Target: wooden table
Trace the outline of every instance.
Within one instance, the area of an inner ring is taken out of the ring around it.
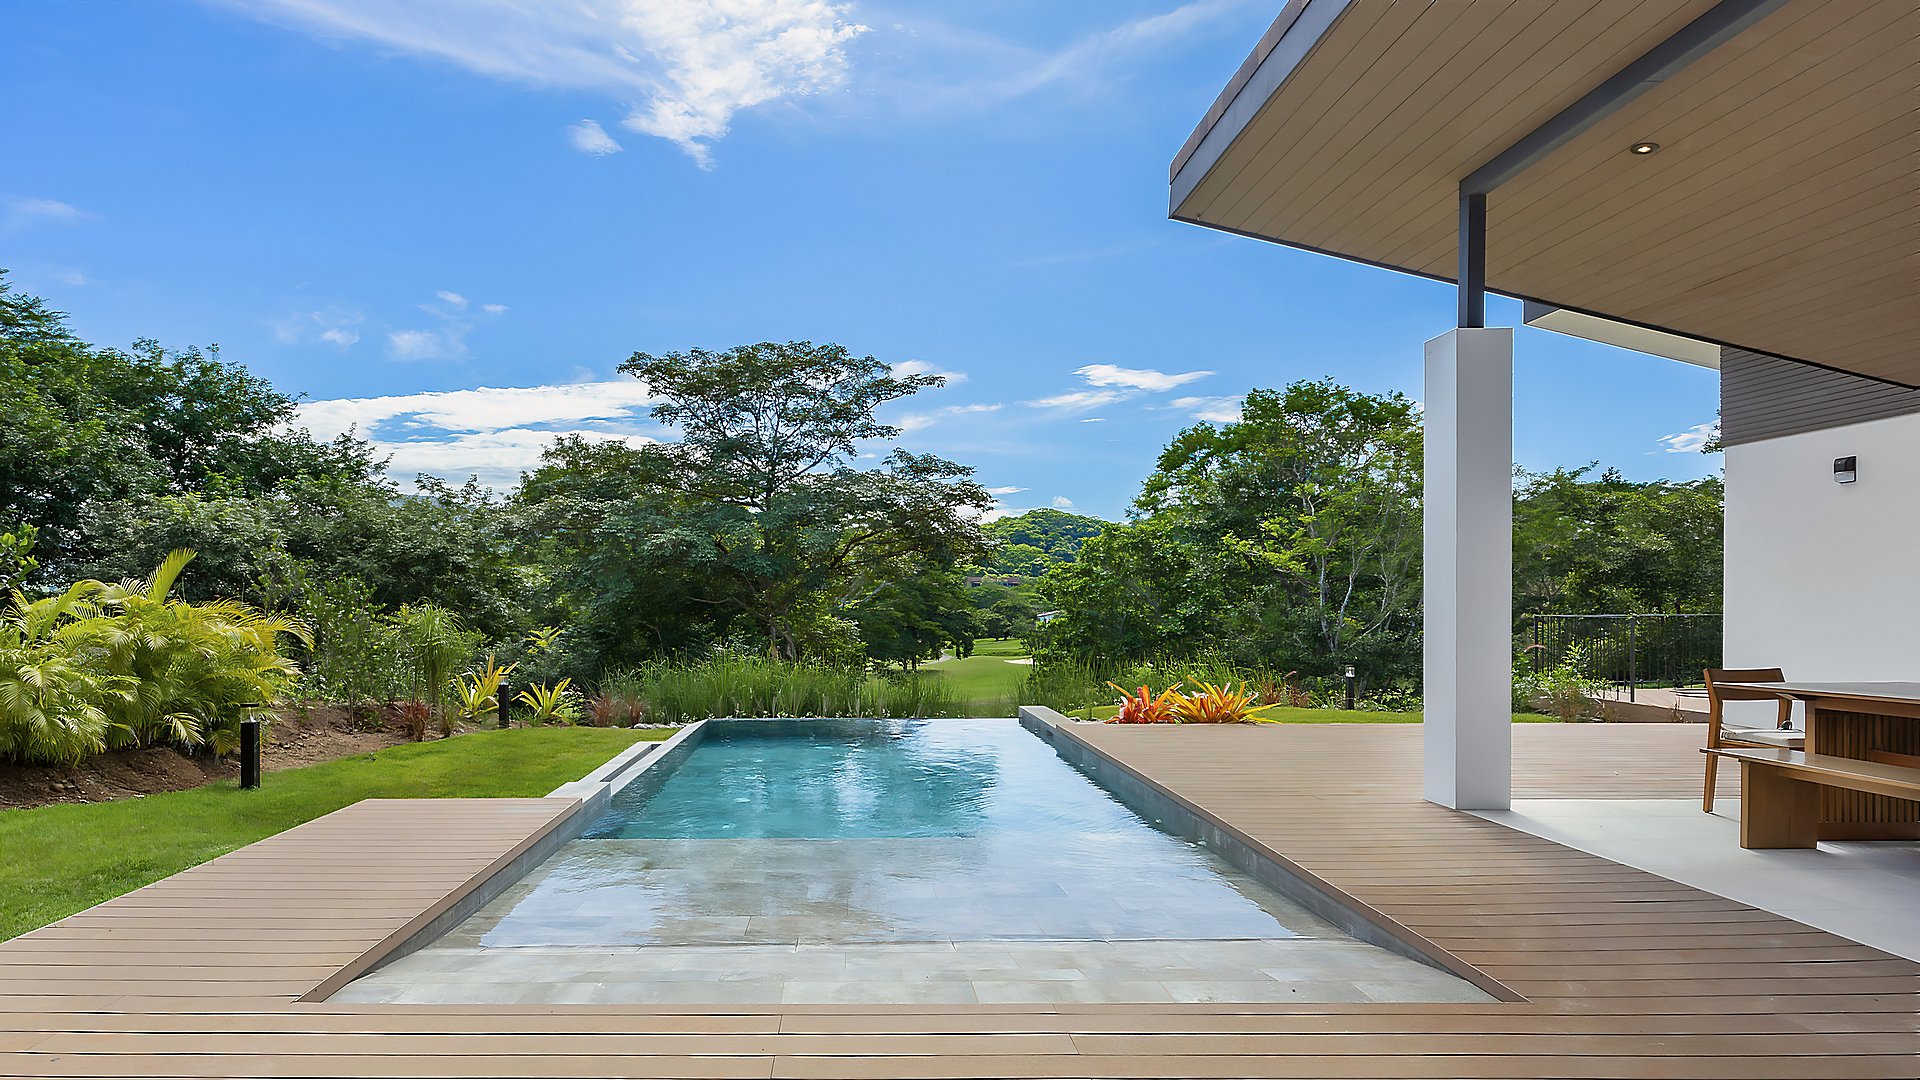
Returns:
[[[1783,682],[1750,684],[1804,704],[1806,711],[1806,752],[1920,767],[1920,682]],[[1827,789],[1823,794],[1820,839],[1873,840],[1920,838],[1920,802],[1854,791]]]

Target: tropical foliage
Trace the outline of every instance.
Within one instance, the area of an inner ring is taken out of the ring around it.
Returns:
[[[300,670],[279,651],[283,638],[305,640],[308,631],[294,619],[262,613],[236,600],[192,604],[169,595],[194,553],[183,550],[170,554],[148,578],[109,585],[93,580],[80,581],[56,596],[33,600],[15,591],[0,622],[0,758],[16,761],[67,763],[104,750],[166,745],[225,753],[237,747],[240,722],[271,717],[273,705],[289,696]]]

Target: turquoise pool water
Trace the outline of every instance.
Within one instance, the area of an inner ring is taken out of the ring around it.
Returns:
[[[687,756],[657,779],[650,773],[616,795],[606,815],[520,886],[509,911],[483,935],[483,945],[805,944],[1006,940],[1269,939],[1341,935],[1289,900],[1200,846],[1157,829],[1055,754],[1050,745],[1010,720],[714,722]]]
[[[1130,838],[1158,846],[1166,840],[1115,799],[1062,761],[1047,744],[1011,720],[828,721],[724,721],[710,724],[700,745],[655,788],[637,783],[616,795],[609,812],[584,835],[593,838],[783,839],[859,839],[1049,835]]]

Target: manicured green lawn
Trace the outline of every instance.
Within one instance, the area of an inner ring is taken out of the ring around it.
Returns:
[[[974,655],[922,665],[923,675],[939,677],[948,683],[963,700],[983,708],[1006,705],[1014,698],[1031,670],[1030,665],[1009,663],[1010,659],[1023,658],[1028,655],[1017,639],[988,639],[975,642]]]
[[[307,767],[268,773],[260,790],[242,791],[230,780],[195,789],[109,803],[69,804],[0,812],[0,940],[4,940],[368,797],[420,798],[540,796],[588,772],[636,740],[665,738],[671,731],[580,728],[539,728],[469,733],[450,740],[407,745]]]

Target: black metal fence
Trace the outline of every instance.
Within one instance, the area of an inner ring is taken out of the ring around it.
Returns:
[[[1635,614],[1533,615],[1524,617],[1520,647],[1525,650],[1536,673],[1558,665],[1576,651],[1583,653],[1584,674],[1624,687],[1631,701],[1636,686],[1680,687],[1700,684],[1702,669],[1721,666],[1723,621],[1721,614]]]

